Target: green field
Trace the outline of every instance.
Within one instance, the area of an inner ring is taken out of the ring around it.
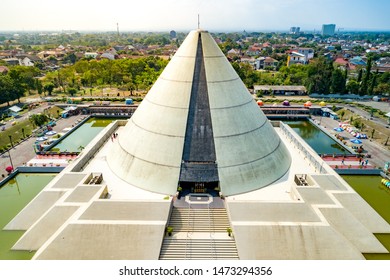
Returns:
[[[12,140],[13,145],[17,144],[18,142],[22,141],[23,138],[27,137],[31,134],[33,130],[33,126],[29,120],[25,120],[19,121],[16,118],[15,123],[15,124],[11,126],[4,130],[0,130],[0,151],[3,151],[10,147],[11,144],[10,135]]]

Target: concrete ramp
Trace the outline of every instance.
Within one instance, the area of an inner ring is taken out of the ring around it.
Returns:
[[[161,244],[164,237],[166,224],[168,219],[170,209],[171,201],[166,200],[156,201],[128,201],[107,200],[97,199],[88,204],[85,210],[70,220],[64,222],[63,231],[55,233],[49,241],[43,245],[34,258],[37,259],[57,259],[61,260],[82,259],[118,259],[157,260],[159,257]]]
[[[35,251],[39,249],[65,222],[67,220],[72,216],[79,207],[75,206],[57,206],[53,208],[29,230],[24,234],[12,248],[12,250],[31,250]]]
[[[350,211],[354,217],[358,219],[361,223],[373,233],[390,233],[390,225],[361,197],[356,193],[335,193],[334,195],[348,211]]]
[[[328,204],[332,204],[334,205],[335,203],[324,190],[318,187],[297,187],[297,190],[305,202],[309,204],[322,204],[320,205]]]
[[[317,183],[321,188],[325,190],[338,191],[346,191],[348,190],[342,182],[337,178],[333,175],[311,175],[311,176]]]
[[[83,203],[88,202],[99,193],[99,195],[104,192],[104,186],[99,185],[95,186],[89,185],[82,185],[77,187],[76,187],[72,193],[65,199],[65,202],[70,202]]]
[[[16,216],[11,222],[7,224],[4,230],[27,230],[48,210],[64,195],[65,191],[43,191]]]
[[[72,189],[76,187],[81,181],[81,180],[85,178],[87,174],[85,173],[66,173],[68,174],[64,174],[61,178],[61,180],[59,180],[50,188],[57,189]]]
[[[327,220],[337,231],[343,235],[352,243],[363,253],[388,253],[387,249],[383,246],[373,234],[364,226],[347,210],[343,208],[320,208],[320,210]]]
[[[42,253],[36,255],[35,259],[42,260],[117,260],[156,260],[159,258],[160,250],[165,229],[165,224],[150,224],[146,225],[134,224],[69,224],[45,249]]]
[[[316,222],[320,222],[320,219],[310,206],[304,203],[294,202],[289,203],[287,202],[274,203],[270,202],[254,202],[242,201],[240,202],[229,202],[229,210],[232,223],[244,221],[245,222]]]
[[[86,211],[81,215],[80,220],[108,220],[147,221],[167,221],[169,213],[169,203],[166,201],[119,201],[102,200],[98,201],[94,201]]]
[[[330,227],[326,226],[286,226],[274,225],[272,226],[234,226],[236,242],[239,255],[241,260],[324,260],[349,260],[364,259],[363,255],[345,238]]]

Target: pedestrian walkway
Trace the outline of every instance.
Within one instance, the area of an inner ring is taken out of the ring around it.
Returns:
[[[327,164],[333,168],[340,169],[373,169],[376,167],[375,166],[371,164],[370,159],[366,158],[360,158],[356,156],[346,156],[348,157],[340,156],[323,156],[322,158]]]

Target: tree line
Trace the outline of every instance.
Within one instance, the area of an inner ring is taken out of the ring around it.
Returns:
[[[73,65],[61,69],[47,74],[43,80],[45,86],[49,85],[51,90],[58,88],[62,92],[74,93],[83,88],[89,87],[89,88],[106,85],[119,87],[129,91],[138,90],[148,90],[158,77],[169,61],[155,56],[149,56],[132,59],[108,60],[90,60],[84,59],[80,60]],[[48,91],[49,95],[52,92]]]
[[[51,95],[54,90],[72,95],[82,90],[99,86],[113,86],[130,91],[143,90],[147,91],[153,84],[169,61],[153,56],[133,59],[107,60],[90,60],[84,59],[77,61],[74,65],[68,66],[56,71],[50,72],[45,75],[41,70],[35,67],[16,66],[10,67],[10,71],[5,75],[0,75],[0,103],[8,103],[24,96],[26,92],[36,92],[40,94],[46,93]],[[317,58],[307,65],[300,65],[282,66],[278,72],[261,72],[254,70],[252,66],[246,63],[232,62],[232,65],[248,88],[253,88],[254,84],[263,85],[305,85],[309,93],[318,93],[322,94],[335,93],[341,94],[356,93],[361,95],[386,94],[390,94],[390,73],[382,73],[372,72],[372,58],[368,59],[366,67],[358,70],[356,75],[333,65],[333,63],[323,58]]]
[[[246,63],[233,62],[232,65],[240,77],[249,89],[256,85],[303,85],[307,88],[308,93],[331,94],[345,94],[349,93],[363,95],[386,94],[390,94],[390,73],[380,73],[372,71],[372,58],[368,59],[366,68],[360,68],[357,73],[335,66],[333,62],[321,57],[313,60],[307,65],[296,64],[288,67],[283,65],[278,72],[261,72],[254,70],[252,66]]]
[[[39,81],[36,77],[40,75],[41,71],[35,67],[15,66],[10,69],[7,74],[3,75],[0,74],[0,103],[7,103],[9,106],[9,102],[17,99],[20,103],[20,98],[23,97],[26,91],[37,90],[35,89],[40,88]]]
[[[8,73],[4,75],[0,75],[0,103],[6,103],[10,106],[10,102],[17,99],[20,103],[20,98],[24,96],[26,92],[36,92],[40,94],[46,93],[50,95],[57,89],[58,91],[72,95],[83,89],[99,86],[115,86],[122,89],[131,91],[140,90],[148,90],[158,77],[169,61],[157,57],[149,56],[132,59],[110,60],[90,60],[84,59],[80,60],[73,65],[65,67],[53,72],[49,72],[44,75],[43,71],[36,67],[16,66],[11,67]]]

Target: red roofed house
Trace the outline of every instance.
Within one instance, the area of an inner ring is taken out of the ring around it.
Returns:
[[[9,69],[5,66],[0,66],[0,74],[4,74],[4,75],[8,73]]]

